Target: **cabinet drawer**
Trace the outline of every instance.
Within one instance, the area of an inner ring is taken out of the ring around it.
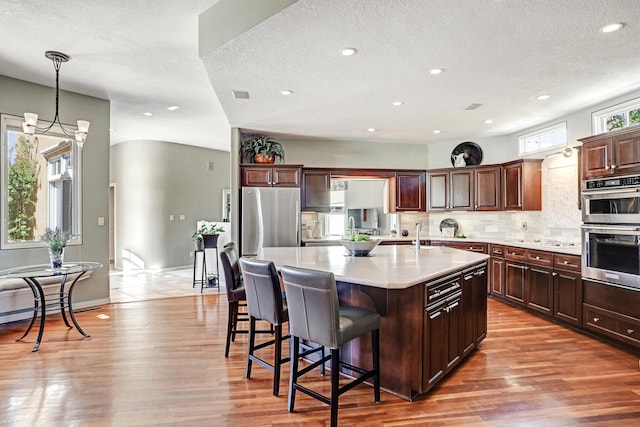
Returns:
[[[553,266],[553,253],[549,252],[532,250],[527,250],[525,259],[529,263],[538,265],[549,266],[549,267]]]
[[[640,347],[640,319],[613,312],[600,307],[585,304],[583,305],[584,319],[584,326],[587,328],[632,345],[636,347]]]
[[[501,245],[491,245],[491,255],[494,256],[499,257],[503,257],[504,255],[505,248]]]
[[[581,271],[581,257],[579,256],[565,254],[561,254],[555,253],[555,259],[554,266],[557,268],[574,271]]]
[[[425,307],[433,304],[445,299],[459,291],[460,291],[461,287],[459,276],[455,275],[457,276],[453,279],[449,279],[434,285],[427,285],[425,295],[426,300],[425,303]]]
[[[506,245],[504,252],[504,257],[508,259],[515,260],[524,261],[525,259],[526,249],[517,247],[507,246]]]

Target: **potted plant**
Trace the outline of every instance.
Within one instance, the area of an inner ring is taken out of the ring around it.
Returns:
[[[284,160],[284,150],[280,143],[268,136],[258,135],[249,138],[243,141],[241,147],[241,154],[245,161],[249,163],[274,163],[276,159]]]
[[[204,239],[203,235],[213,235],[224,231],[224,228],[217,226],[217,223],[214,223],[210,225],[203,224],[192,234],[192,239],[195,243],[195,250],[204,250]]]
[[[52,269],[59,269],[62,267],[64,250],[68,241],[71,236],[70,232],[61,230],[61,229],[57,227],[53,230],[47,227],[44,234],[40,236],[40,240],[44,242],[48,250]]]

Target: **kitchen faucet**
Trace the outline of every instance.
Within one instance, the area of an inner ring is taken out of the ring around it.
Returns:
[[[416,224],[416,241],[415,239],[416,245],[416,250],[420,249],[420,238],[421,224],[422,223],[418,222]]]
[[[353,216],[349,216],[348,219],[348,225],[349,235],[351,236],[355,234],[355,220]]]

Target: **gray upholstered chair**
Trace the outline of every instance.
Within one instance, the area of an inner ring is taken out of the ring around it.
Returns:
[[[283,300],[279,277],[273,262],[253,259],[241,258],[239,261],[242,272],[247,301],[248,311],[250,317],[249,336],[249,344],[246,371],[246,378],[250,378],[253,360],[273,372],[273,395],[278,397],[281,365],[289,361],[289,357],[282,357],[282,341],[289,338],[289,335],[283,336],[283,324],[288,321],[287,302]],[[266,321],[275,327],[274,339],[255,345],[256,320]],[[274,346],[274,360],[272,364],[256,356],[253,352],[269,346]]]
[[[289,311],[289,331],[292,338],[291,347],[291,373],[290,377],[288,410],[293,412],[297,389],[329,405],[331,409],[331,426],[337,426],[338,397],[345,392],[369,378],[373,378],[374,388],[374,400],[380,402],[379,359],[379,335],[380,315],[375,312],[357,307],[339,305],[337,289],[333,273],[285,266],[281,268]],[[340,362],[340,348],[344,343],[371,332],[372,369],[368,371],[351,365]],[[331,360],[331,397],[322,395],[299,384],[298,379],[318,363],[324,363]],[[330,354],[308,367],[298,370],[298,343],[301,338],[330,348]],[[358,373],[359,377],[340,387],[339,382],[339,373],[340,365],[344,365],[353,373]]]
[[[220,254],[220,261],[222,265],[225,279],[225,286],[228,303],[228,315],[225,357],[229,356],[230,343],[235,340],[236,334],[246,334],[249,330],[238,329],[238,322],[249,320],[248,316],[240,312],[239,308],[246,305],[246,292],[240,275],[240,271],[236,248],[229,247],[225,247]]]

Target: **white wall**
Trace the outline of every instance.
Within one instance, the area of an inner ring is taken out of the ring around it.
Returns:
[[[108,260],[108,200],[109,136],[110,110],[109,101],[77,94],[72,92],[60,91],[60,116],[65,123],[73,123],[80,118],[91,121],[91,128],[82,152],[82,210],[83,214],[82,233],[83,245],[70,245],[65,250],[65,261],[94,261],[102,263],[104,267],[96,271],[74,291],[74,299],[78,308],[108,301],[109,293]],[[0,75],[0,112],[20,116],[27,111],[39,114],[40,118],[51,120],[55,113],[55,88],[48,87],[6,77]],[[48,254],[44,247],[0,250],[0,269],[33,264],[48,263]],[[99,216],[105,218],[105,226],[97,226]],[[7,307],[0,307],[1,312]]]

